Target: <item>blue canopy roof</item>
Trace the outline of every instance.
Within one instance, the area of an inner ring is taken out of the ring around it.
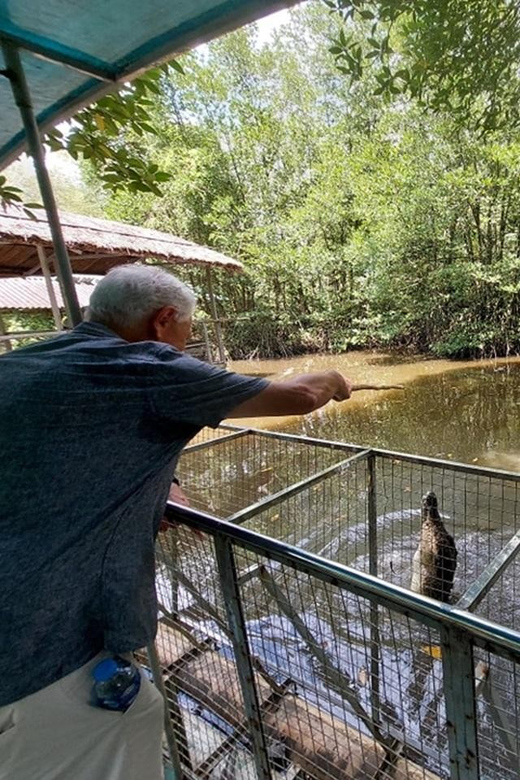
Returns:
[[[157,62],[171,57],[219,35],[282,8],[294,4],[299,0],[0,0],[0,40],[11,42],[19,48],[38,123],[42,130],[48,129],[124,81],[128,81]],[[16,158],[25,147],[25,135],[19,113],[14,101],[8,79],[3,77],[0,81],[0,169]],[[0,68],[6,68],[0,51]]]

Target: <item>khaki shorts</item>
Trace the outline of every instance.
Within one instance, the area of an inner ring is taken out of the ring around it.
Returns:
[[[105,654],[101,654],[84,666],[53,684],[12,704],[0,708],[0,780],[163,780],[162,751],[162,735],[164,719],[164,700],[152,683],[142,674],[140,690],[131,707],[124,713],[105,710],[91,704],[92,668]]]

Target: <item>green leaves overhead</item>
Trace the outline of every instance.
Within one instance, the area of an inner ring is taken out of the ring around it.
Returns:
[[[155,107],[162,94],[161,82],[172,70],[182,75],[183,71],[180,63],[174,61],[150,71],[134,80],[119,92],[106,95],[92,106],[82,110],[73,119],[71,128],[66,132],[55,129],[46,134],[45,143],[54,151],[65,149],[75,160],[88,160],[94,168],[98,178],[104,188],[111,191],[126,190],[130,192],[148,192],[160,197],[162,183],[168,180],[169,176],[149,159],[150,138],[157,136],[158,128],[153,119]]]
[[[388,96],[401,95],[414,99],[437,112],[448,112],[462,125],[474,124],[482,133],[519,124],[520,120],[519,102],[520,96],[520,7],[513,0],[392,0],[323,0],[334,16],[342,21],[341,29],[329,50],[336,58],[338,69],[354,82],[362,77],[364,67],[369,66],[375,71],[378,84],[376,93]]]
[[[32,219],[36,219],[34,212],[35,209],[42,209],[43,207],[40,203],[32,202],[24,202],[24,192],[20,187],[10,184],[5,176],[1,175],[0,178],[0,202],[3,207],[10,206],[17,206],[21,207],[25,214]]]
[[[170,176],[160,200],[152,194],[119,192],[110,199],[110,216],[165,229],[228,253],[244,262],[247,274],[231,278],[223,274],[217,284],[219,310],[226,320],[226,341],[235,356],[290,353],[319,349],[336,350],[362,346],[398,346],[449,355],[486,354],[520,348],[520,133],[509,126],[506,131],[474,129],[482,98],[474,98],[467,128],[461,127],[464,103],[455,95],[451,112],[439,102],[435,113],[423,109],[434,102],[432,83],[407,53],[404,23],[419,25],[411,13],[397,15],[404,3],[359,3],[340,9],[351,12],[338,32],[336,2],[331,15],[322,2],[305,4],[292,12],[290,22],[268,43],[260,43],[251,29],[233,33],[182,59],[186,75],[169,74],[153,118],[160,130],[149,150],[149,159]],[[204,305],[204,285],[191,269],[188,280],[198,288]],[[333,58],[328,52],[333,37]]]
[[[359,0],[355,3],[317,0],[294,8],[287,23],[266,42],[250,27],[226,36],[182,58],[183,75],[176,66],[159,70],[81,113],[69,133],[49,135],[48,143],[88,162],[81,168],[104,187],[107,217],[162,229],[215,248],[243,261],[244,275],[222,274],[215,284],[219,311],[226,322],[226,342],[238,356],[371,346],[392,346],[455,356],[520,351],[520,135],[516,105],[517,77],[516,5],[499,0],[418,2],[399,0]],[[179,266],[179,270],[198,290],[203,308],[210,312],[202,272]],[[0,179],[0,186],[15,202],[21,192]]]

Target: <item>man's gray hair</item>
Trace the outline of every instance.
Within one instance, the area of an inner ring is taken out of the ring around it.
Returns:
[[[176,311],[176,320],[185,321],[192,318],[196,303],[196,297],[190,288],[169,272],[157,267],[141,265],[124,265],[113,268],[96,286],[90,298],[86,319],[103,324],[109,327],[125,327],[142,324],[145,320],[165,306],[172,306]]]

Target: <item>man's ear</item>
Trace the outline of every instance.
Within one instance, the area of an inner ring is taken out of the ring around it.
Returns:
[[[155,313],[150,322],[150,325],[154,340],[160,340],[164,332],[176,317],[177,313],[175,309],[171,306],[164,306]]]

